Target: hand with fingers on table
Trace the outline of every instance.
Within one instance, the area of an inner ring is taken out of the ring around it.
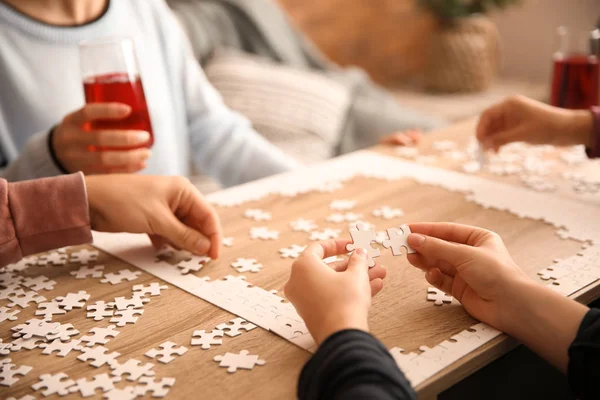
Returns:
[[[53,129],[51,140],[51,145],[58,161],[65,170],[69,172],[81,171],[85,174],[130,173],[136,172],[146,167],[146,160],[150,157],[151,153],[149,149],[144,147],[151,139],[149,132],[132,130],[88,130],[84,127],[92,121],[105,120],[119,120],[127,117],[131,112],[131,107],[125,104],[117,103],[99,103],[95,104],[87,104],[82,108],[64,117],[61,123]]]
[[[343,238],[310,244],[293,264],[289,280],[284,287],[285,294],[303,319],[316,342],[321,343],[335,332],[347,329],[355,329],[368,331],[368,316],[372,297],[381,291],[386,273],[385,268],[379,265],[369,268],[365,249],[357,249],[347,260],[326,264],[323,259],[348,253],[345,246],[351,242]]]
[[[551,106],[517,94],[489,108],[482,113],[477,128],[476,135],[478,140],[486,150],[497,150],[504,145],[514,142],[523,142],[536,145],[546,144],[558,146],[566,146],[583,144],[589,147],[594,144],[593,129],[593,116],[588,110],[568,110]]]
[[[455,297],[473,317],[517,338],[548,361],[565,372],[568,361],[568,349],[575,337],[588,308],[547,288],[527,276],[513,260],[499,235],[486,229],[450,223],[417,223],[408,225],[413,233],[408,238],[408,244],[417,252],[408,256],[408,261],[414,266],[425,271],[425,278],[431,285]]]

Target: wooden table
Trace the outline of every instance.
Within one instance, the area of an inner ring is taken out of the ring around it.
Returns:
[[[288,225],[291,220],[302,217],[316,220],[321,227],[332,226],[346,230],[347,224],[325,224],[324,218],[332,212],[326,207],[332,199],[353,199],[359,201],[355,211],[363,214],[380,229],[414,221],[449,221],[481,226],[500,232],[516,261],[532,276],[555,258],[571,256],[581,247],[581,243],[557,238],[553,227],[538,221],[520,219],[507,213],[485,209],[464,199],[463,195],[405,180],[387,183],[365,179],[356,179],[334,193],[311,193],[289,198],[272,197],[231,208],[218,208],[226,235],[235,237],[235,246],[223,250],[222,258],[195,274],[215,278],[237,273],[229,266],[238,257],[256,258],[265,266],[259,274],[247,274],[249,282],[268,290],[281,290],[287,279],[291,260],[279,258],[278,249],[307,242],[307,233],[290,232]],[[144,306],[144,313],[136,324],[118,328],[122,332],[105,346],[122,354],[119,359],[122,363],[130,358],[155,363],[156,377],[175,377],[177,381],[167,398],[211,398],[218,399],[241,398],[284,399],[295,397],[297,379],[303,365],[310,357],[309,353],[262,329],[255,329],[234,338],[224,337],[223,345],[204,350],[190,345],[192,331],[200,329],[210,330],[235,316],[173,286]],[[393,257],[387,253],[377,260],[389,269],[384,290],[374,300],[370,318],[371,331],[389,348],[399,346],[410,352],[422,345],[433,346],[476,323],[459,305],[436,307],[425,300],[426,283],[420,271],[410,266],[404,257]],[[13,362],[34,367],[33,371],[10,388],[0,387],[0,398],[33,394],[31,387],[41,374],[64,372],[74,379],[110,372],[107,366],[97,369],[76,360],[77,352],[73,352],[63,359],[54,355],[41,355],[40,348],[31,351],[23,350],[9,355]],[[98,279],[75,280],[68,273],[78,269],[78,264],[59,267],[31,267],[23,273],[30,276],[42,274],[58,282],[53,291],[40,293],[49,299],[83,289],[91,294],[88,304],[100,300],[109,301],[118,296],[131,296],[131,285],[159,281],[144,272],[137,281],[117,285],[101,284]],[[507,352],[517,344],[503,335],[484,346],[417,387],[420,398],[431,397]],[[273,213],[273,220],[266,225],[283,233],[278,241],[253,241],[248,238],[248,228],[259,225],[241,216],[247,208],[263,208]],[[253,370],[229,374],[212,360],[213,356],[245,349],[267,361]],[[471,120],[427,136],[421,147],[425,154],[433,141],[448,138],[464,142],[473,134],[475,122]],[[156,363],[142,354],[168,340],[191,349],[169,364]],[[84,335],[92,327],[109,325],[108,319],[98,322],[85,317],[85,311],[78,309],[53,319],[62,323],[71,323]],[[371,216],[371,211],[382,204],[404,209],[406,217],[385,222]],[[2,322],[2,340],[10,340],[10,328],[32,317],[36,307],[31,306],[21,311],[18,321]],[[101,254],[98,264],[105,264],[105,273],[132,267],[106,254]],[[577,297],[587,303],[600,295],[597,284]],[[393,154],[391,149],[377,148],[384,153]],[[443,166],[453,168],[457,163],[447,162]],[[116,385],[124,388],[128,382]]]

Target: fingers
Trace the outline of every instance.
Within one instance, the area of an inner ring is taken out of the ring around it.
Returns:
[[[453,281],[454,281],[453,277],[444,274],[438,269],[432,269],[427,271],[425,275],[426,280],[433,286],[447,294],[452,294]]]
[[[330,239],[332,240],[323,241],[310,244],[304,251],[300,257],[315,257],[320,260],[331,257],[348,253],[346,249],[347,244],[351,243],[351,241],[347,239]]]
[[[97,130],[99,131],[86,132],[81,135],[86,139],[88,145],[107,148],[117,148],[121,147],[130,148],[147,144],[150,140],[150,133],[146,131],[128,130]]]
[[[377,295],[383,288],[384,284],[382,279],[378,278],[370,281],[371,293],[372,297]]]
[[[100,171],[105,172],[109,169],[128,170],[145,163],[152,153],[149,149],[143,148],[126,151],[104,151],[98,152],[76,151],[78,150],[69,151],[68,155],[69,159],[80,164],[92,167]]]
[[[444,260],[450,263],[455,268],[467,262],[473,258],[472,252],[476,250],[472,247],[447,241],[445,240],[419,234],[410,234],[408,240],[408,244],[416,251],[420,254],[429,259]]]
[[[441,239],[447,241],[473,246],[477,245],[481,237],[490,232],[484,229],[467,225],[451,223],[413,223],[408,225],[412,233],[416,233]],[[409,240],[415,241],[413,243],[418,245],[416,236],[411,239],[409,235]],[[412,242],[408,244],[412,246]]]
[[[354,252],[350,257],[348,261],[347,271],[353,273],[359,274],[363,274],[367,275],[369,267],[368,268],[367,251],[362,248],[357,248]]]
[[[503,119],[504,113],[504,106],[502,102],[489,108],[482,113],[479,120],[478,125],[476,129],[476,138],[482,143],[484,143],[495,134]]]
[[[420,131],[414,130],[410,130],[408,131],[395,133],[385,136],[380,139],[380,144],[386,145],[403,146],[408,146],[413,145],[418,143],[421,137]]]
[[[92,104],[88,104],[79,110],[70,114],[65,117],[65,122],[71,123],[77,126],[83,126],[86,122],[103,119],[122,119],[128,116],[131,112],[131,107],[125,104],[119,103],[94,103]]]
[[[381,265],[377,264],[373,267],[368,269],[368,274],[369,280],[380,279],[384,279],[387,275],[387,269]],[[328,264],[330,268],[337,272],[342,272],[346,271],[348,266],[349,260],[343,260],[345,261],[340,261],[332,264]]]
[[[219,258],[221,244],[223,235],[220,220],[216,211],[199,191],[186,179],[182,179],[186,187],[184,196],[182,196],[182,201],[177,206],[174,212],[185,224],[200,232],[210,240],[210,249],[207,255],[213,259]]]
[[[162,224],[156,234],[161,236],[172,243],[177,247],[191,252],[198,255],[204,255],[208,253],[211,247],[211,241],[199,232],[192,228],[186,225],[176,218],[173,214],[169,213],[167,217],[162,217]]]
[[[434,258],[428,258],[421,254],[417,253],[407,254],[407,259],[411,265],[422,270],[427,272],[432,269],[439,269],[443,273],[447,275],[453,277],[456,273],[456,267],[447,261]]]

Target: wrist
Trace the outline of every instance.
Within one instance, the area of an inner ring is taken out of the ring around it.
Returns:
[[[49,132],[48,137],[48,150],[53,161],[60,171],[64,174],[68,174],[70,173],[61,162],[58,157],[54,141],[55,141],[55,133],[59,126],[53,126]]]
[[[567,139],[571,145],[583,145],[587,148],[593,148],[595,145],[594,119],[592,113],[588,110],[571,110],[565,111],[569,113],[566,123],[563,129],[571,140]]]
[[[331,314],[325,317],[321,324],[320,329],[313,334],[313,337],[319,345],[329,337],[337,332],[351,329],[360,330],[365,332],[369,332],[368,322],[366,317],[361,317],[354,315],[347,315],[341,314]]]

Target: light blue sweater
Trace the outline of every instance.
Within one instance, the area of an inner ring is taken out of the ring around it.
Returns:
[[[62,173],[53,161],[48,148],[48,136],[50,128],[59,123],[65,115],[83,106],[84,99],[78,52],[78,42],[110,36],[128,36],[134,39],[155,136],[155,141],[145,174],[175,175],[190,175],[192,161],[196,168],[227,186],[242,183],[291,169],[297,165],[256,133],[246,119],[228,109],[223,103],[219,95],[207,81],[204,74],[193,55],[185,35],[163,0],[112,0],[105,14],[93,23],[77,27],[60,27],[47,25],[33,20],[0,2],[0,152],[9,165],[0,173],[4,178],[13,181],[56,175]]]

